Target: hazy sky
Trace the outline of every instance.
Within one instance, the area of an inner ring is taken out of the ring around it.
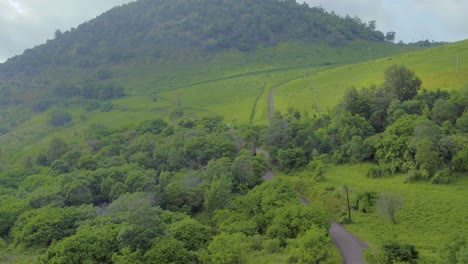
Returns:
[[[455,41],[468,38],[468,15],[465,14],[468,9],[468,0],[305,0],[310,6],[321,6],[328,11],[333,11],[340,15],[358,16],[364,21],[376,20],[378,29],[384,32],[391,31],[397,31],[396,39],[410,42],[425,39],[440,41]],[[24,49],[31,48],[52,38],[55,30],[59,29],[65,31],[95,17],[113,6],[131,2],[131,0],[0,0],[0,63],[12,56],[23,53]],[[302,4],[304,0],[299,0]]]

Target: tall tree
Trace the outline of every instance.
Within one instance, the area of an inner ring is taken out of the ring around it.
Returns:
[[[414,72],[402,65],[392,65],[386,69],[384,74],[385,76],[384,89],[389,93],[395,98],[401,101],[409,100],[415,96],[421,87],[422,81],[416,76]]]

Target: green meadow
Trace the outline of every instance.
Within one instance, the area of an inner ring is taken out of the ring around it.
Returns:
[[[427,49],[418,50],[378,59],[374,59],[356,63],[321,70],[314,72],[307,79],[305,77],[293,80],[281,86],[275,95],[275,105],[279,110],[283,111],[290,107],[295,107],[302,110],[306,110],[311,107],[311,102],[317,101],[323,111],[334,106],[339,101],[346,90],[351,87],[367,87],[373,84],[378,85],[383,82],[385,68],[394,64],[402,64],[414,71],[419,78],[423,81],[423,88],[428,90],[443,89],[457,89],[468,83],[468,40],[458,42],[435,47]],[[458,72],[457,69],[457,56],[458,58]]]

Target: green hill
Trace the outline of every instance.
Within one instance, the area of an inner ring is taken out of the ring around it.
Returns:
[[[468,66],[465,62],[468,58],[468,40],[467,40],[431,48],[395,55],[383,58],[320,70],[310,75],[310,78],[299,78],[285,84],[278,89],[275,98],[275,103],[281,111],[285,111],[288,107],[292,106],[304,110],[310,108],[310,102],[318,100],[320,106],[324,109],[331,108],[340,100],[344,93],[344,91],[353,86],[358,88],[381,84],[384,77],[383,73],[384,69],[394,64],[401,64],[413,70],[421,79],[423,83],[423,88],[428,90],[445,89],[451,90],[460,88],[468,84]],[[458,58],[458,68],[457,65],[457,56]]]
[[[0,121],[0,140],[11,154],[26,146],[34,148],[34,142],[40,142],[55,134],[61,134],[73,138],[95,122],[111,127],[117,127],[127,123],[133,123],[153,117],[168,117],[179,111],[188,117],[197,118],[214,114],[223,116],[228,124],[266,123],[268,93],[272,88],[303,76],[307,72],[369,59],[369,48],[374,58],[382,57],[414,49],[416,47],[395,45],[384,41],[382,33],[375,30],[375,22],[365,23],[356,18],[340,17],[319,8],[313,8],[290,1],[265,0],[261,1],[221,1],[217,0],[183,1],[139,1],[115,8],[67,32],[56,32],[56,38],[0,64],[0,103],[4,108]],[[53,112],[70,112],[73,121],[64,127],[52,127],[48,122]]]
[[[343,185],[349,185],[355,223],[349,227],[375,249],[388,255],[388,242],[397,249],[415,246],[423,263],[443,263],[448,255],[453,261],[466,256],[466,215],[463,210],[466,201],[468,90],[457,89],[467,84],[468,41],[429,48],[389,43],[375,27],[375,22],[364,23],[357,18],[343,17],[290,0],[233,1],[211,0],[141,0],[114,9],[67,32],[56,32],[55,38],[0,65],[0,262],[29,263],[257,263],[338,263],[341,259],[327,232],[333,219],[346,221]],[[394,218],[382,217],[379,206],[386,191],[405,200],[405,204]],[[458,227],[463,230],[454,241],[444,236]],[[271,175],[277,171],[278,178],[263,184],[263,175]],[[279,113],[271,114],[270,94]],[[306,206],[298,202],[300,198],[311,202]],[[349,90],[351,86],[372,88]]]

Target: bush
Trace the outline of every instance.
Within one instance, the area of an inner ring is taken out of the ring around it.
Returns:
[[[445,169],[437,171],[431,181],[434,184],[445,184],[452,183],[456,178],[451,172],[449,169]]]
[[[385,171],[382,167],[378,166],[374,166],[370,168],[367,173],[367,177],[372,178],[380,178],[384,176],[385,175]]]
[[[323,181],[325,180],[324,175],[327,169],[327,165],[320,160],[313,160],[308,163],[307,168],[312,174],[312,175],[316,181]]]
[[[62,126],[72,121],[72,116],[70,113],[66,112],[61,112],[57,111],[52,113],[50,121],[50,124],[54,126]]]
[[[405,244],[400,244],[396,242],[390,242],[382,245],[382,253],[383,263],[397,263],[401,262],[406,263],[417,263],[418,253],[413,245]]]
[[[358,210],[361,212],[366,213],[371,212],[376,202],[378,197],[376,192],[369,191],[365,191],[357,194],[353,208],[354,210]]]

